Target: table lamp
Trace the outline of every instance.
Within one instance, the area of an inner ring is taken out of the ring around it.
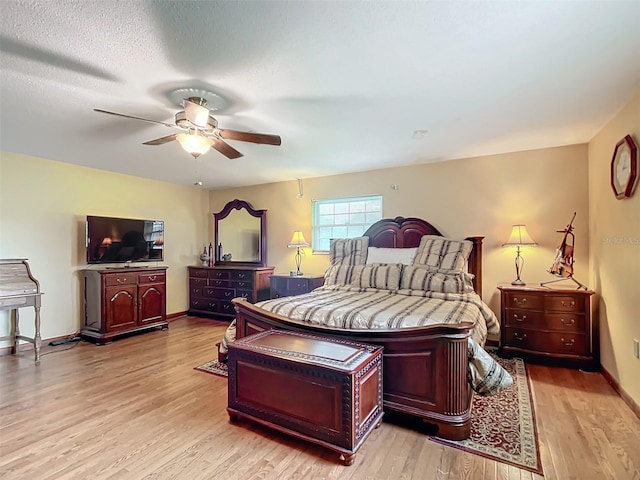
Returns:
[[[288,245],[287,244],[288,248],[296,248],[297,250],[295,257],[297,271],[291,273],[291,275],[299,276],[303,275],[300,269],[301,263],[301,258],[302,254],[300,249],[304,247],[309,247],[310,245],[305,239],[301,231],[294,231],[292,238]]]
[[[524,259],[521,255],[521,247],[526,246],[539,246],[529,235],[524,224],[513,225],[511,234],[509,238],[501,247],[510,247],[515,246],[517,250],[515,261],[515,265],[517,278],[510,284],[515,285],[525,285],[525,282],[521,280],[520,276],[524,265]]]

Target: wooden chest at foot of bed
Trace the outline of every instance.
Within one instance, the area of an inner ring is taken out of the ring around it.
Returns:
[[[341,454],[344,465],[352,465],[357,451],[373,429],[380,425],[383,416],[382,401],[382,347],[299,333],[269,330],[237,340],[229,345],[228,412],[232,421],[245,417],[283,432],[327,447]]]

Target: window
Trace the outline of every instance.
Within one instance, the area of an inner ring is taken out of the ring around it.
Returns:
[[[330,239],[341,238],[351,238],[360,236],[374,223],[382,218],[382,196],[379,195],[312,201],[312,246],[314,252],[329,252]]]

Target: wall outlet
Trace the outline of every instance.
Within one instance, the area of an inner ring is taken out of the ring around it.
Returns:
[[[635,358],[640,359],[640,342],[637,338],[633,340],[634,344],[634,354]]]

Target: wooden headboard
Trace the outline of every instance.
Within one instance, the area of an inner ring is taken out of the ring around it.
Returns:
[[[397,217],[393,219],[383,219],[373,224],[362,236],[369,236],[369,246],[389,248],[410,248],[419,246],[422,235],[431,235],[444,236],[439,230],[429,223],[421,219],[413,217],[406,218],[402,217]],[[476,236],[465,238],[474,244],[468,260],[469,273],[474,274],[473,285],[477,294],[482,296],[482,244],[484,237]]]

